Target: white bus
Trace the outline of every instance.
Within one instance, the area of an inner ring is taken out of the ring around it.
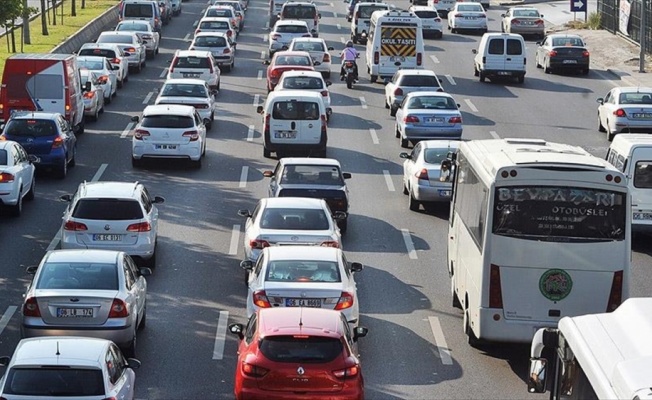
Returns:
[[[578,147],[535,139],[493,139],[462,142],[457,154],[453,154],[453,186],[448,239],[448,264],[454,306],[464,310],[463,327],[470,345],[477,346],[482,341],[529,343],[537,330],[543,327],[556,327],[561,317],[612,311],[629,295],[631,241],[628,186],[624,175],[607,162],[592,155]]]
[[[596,399],[652,399],[652,313],[652,298],[629,298],[613,313],[592,314],[575,317],[567,317],[560,320],[558,329],[546,328],[537,332],[532,342],[529,373],[527,381],[529,393],[543,393],[550,390],[550,398],[554,400],[561,399],[591,400]],[[542,357],[545,348],[548,358]]]

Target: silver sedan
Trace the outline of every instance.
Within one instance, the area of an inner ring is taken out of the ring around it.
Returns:
[[[136,33],[145,46],[147,55],[148,57],[152,57],[159,52],[160,33],[153,30],[152,26],[147,21],[133,20],[125,20],[120,22],[119,22],[115,29],[115,31]]]
[[[606,132],[610,142],[617,133],[652,133],[652,88],[648,87],[616,87],[609,91],[605,97],[597,99],[598,105],[598,128],[600,132]]]
[[[540,38],[545,37],[545,25],[542,14],[534,7],[517,6],[509,8],[506,13],[501,15],[502,19],[501,24],[501,31],[508,33],[515,33],[523,35],[534,35]]]
[[[450,94],[439,92],[412,92],[405,97],[396,112],[395,136],[400,139],[401,147],[407,148],[409,143],[429,139],[460,139],[463,131],[462,122],[462,116],[458,105]]]

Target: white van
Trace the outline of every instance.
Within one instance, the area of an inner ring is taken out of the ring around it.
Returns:
[[[379,78],[388,80],[400,69],[418,69],[423,68],[424,45],[421,19],[415,13],[399,10],[374,11],[370,19],[369,35],[366,46],[366,59],[367,71],[370,76],[370,80],[373,84]]]
[[[306,22],[309,30],[313,37],[318,37],[319,29],[319,20],[321,16],[317,9],[316,5],[310,2],[288,1],[282,7],[279,17],[280,20],[297,20]]]
[[[376,11],[390,10],[391,6],[387,4],[379,2],[360,2],[355,5],[351,21],[351,39],[354,43],[358,43],[366,44],[372,14]]]
[[[139,20],[148,21],[155,32],[161,32],[162,20],[159,7],[158,2],[149,0],[123,0],[120,6],[119,20]]]
[[[326,157],[327,147],[327,112],[320,93],[300,90],[288,90],[284,91],[274,91],[269,94],[264,106],[258,106],[257,111],[263,118],[263,133],[264,139],[263,156],[269,158],[272,152],[276,152],[278,157],[282,157],[279,153],[286,151],[306,151],[308,156]]]
[[[270,8],[269,25],[270,28],[273,28],[274,25],[279,18],[279,15],[281,12],[283,5],[290,0],[270,0],[269,3]]]
[[[628,184],[631,194],[632,231],[637,232],[645,231],[652,232],[652,135],[646,134],[620,134],[615,136],[606,155],[606,160],[624,174],[628,180]]]
[[[472,52],[475,54],[474,63],[474,75],[479,77],[480,82],[484,82],[486,78],[492,79],[496,78],[511,77],[516,79],[519,83],[523,83],[526,72],[526,49],[525,42],[522,36],[518,34],[502,33],[485,33],[482,37],[477,50],[473,48]]]

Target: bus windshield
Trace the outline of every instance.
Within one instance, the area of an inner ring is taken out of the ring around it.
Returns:
[[[626,221],[626,194],[621,192],[572,187],[537,186],[496,187],[493,214],[492,232],[497,235],[544,241],[589,241],[614,240],[621,241],[625,239]]]

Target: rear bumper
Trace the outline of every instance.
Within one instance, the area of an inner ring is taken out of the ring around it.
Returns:
[[[608,128],[611,133],[652,133],[652,121],[644,121],[646,120],[638,121],[625,118],[616,118],[608,122],[610,126]]]
[[[74,234],[66,234],[62,229],[61,242],[61,249],[97,249],[123,251],[133,257],[138,257],[144,259],[149,259],[154,255],[155,247],[155,240],[148,237],[144,239],[139,238],[137,243],[132,245],[116,243],[112,244],[96,244],[90,245],[78,242]]]
[[[322,134],[319,142],[313,143],[299,143],[295,144],[287,143],[275,143],[271,142],[270,138],[270,134],[267,130],[264,135],[264,145],[265,149],[271,152],[287,151],[298,152],[325,151],[327,147],[327,134]]]
[[[17,185],[11,184],[11,187],[5,187],[4,185],[0,185],[0,193],[7,193],[5,194],[0,194],[0,205],[16,205],[18,201],[18,189]]]
[[[178,147],[173,150],[165,150],[155,149],[154,144],[136,143],[142,141],[134,141],[132,149],[132,155],[134,159],[151,158],[175,158],[190,159],[194,161],[200,160],[201,154],[201,149],[202,145],[200,140],[186,144],[170,144]]]
[[[451,193],[452,189],[450,185],[446,186],[427,186],[418,184],[420,185],[413,186],[412,191],[416,200],[423,202],[446,202],[450,201],[451,197]]]
[[[571,70],[581,70],[589,68],[590,60],[577,60],[577,63],[568,64],[563,62],[565,61],[562,59],[555,60],[555,58],[550,58],[550,68],[556,69]]]
[[[544,35],[545,33],[545,28],[543,27],[531,26],[510,26],[510,33],[515,33],[523,35]]]
[[[518,77],[525,76],[526,72],[525,70],[481,70],[484,75],[488,77],[503,77],[507,78],[512,77]]]
[[[481,308],[479,311],[478,325],[474,331],[478,337],[480,339],[492,342],[525,343],[531,344],[535,332],[541,328],[550,327],[557,328],[557,322],[553,321],[509,320],[504,319],[504,309],[495,309]],[[499,321],[494,321],[493,316],[497,314],[500,316]]]
[[[364,400],[364,388],[362,375],[359,379],[352,381],[348,380],[344,382],[344,386],[341,391],[326,392],[318,391],[302,392],[305,394],[299,394],[292,392],[271,391],[258,389],[257,382],[251,382],[236,375],[236,382],[234,394],[237,400],[250,400],[266,398],[272,398],[276,400],[312,400],[316,399],[333,400]]]
[[[37,169],[43,168],[58,167],[62,167],[65,160],[65,153],[61,152],[61,154],[50,154],[46,155],[36,154],[35,155],[40,158],[40,162],[35,165]]]
[[[450,128],[438,128],[416,127],[406,125],[402,127],[402,137],[409,140],[418,140],[441,139],[457,139],[461,138],[463,130],[462,126]]]
[[[80,328],[77,326],[73,327],[45,325],[40,318],[34,318],[30,317],[24,319],[21,325],[21,338],[27,338],[48,336],[76,336],[98,338],[110,340],[117,344],[118,346],[123,348],[129,345],[134,335],[134,329],[131,324],[125,325],[94,327]]]

